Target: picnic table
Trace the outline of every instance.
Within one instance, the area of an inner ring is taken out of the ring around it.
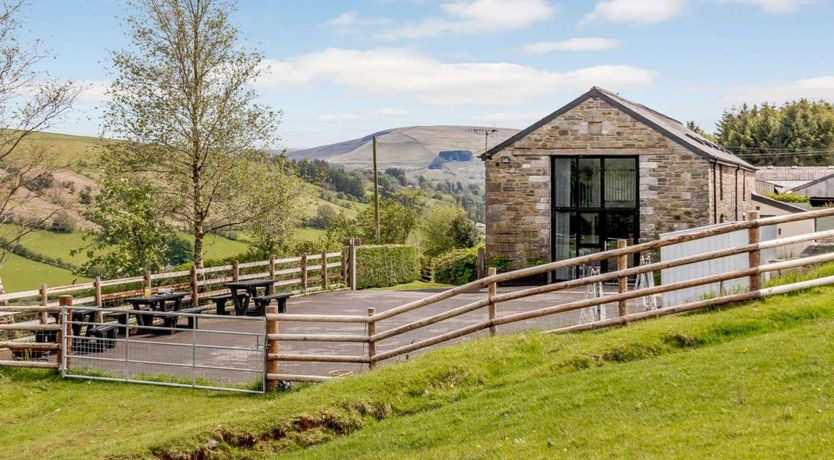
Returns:
[[[253,280],[237,281],[226,283],[225,286],[230,289],[232,299],[235,309],[236,315],[246,315],[249,311],[249,305],[251,300],[258,297],[258,289],[264,289],[264,296],[273,296],[273,291],[274,281],[271,279],[251,279]],[[260,310],[262,306],[255,303],[259,310],[256,314],[263,314]]]
[[[182,299],[189,293],[185,292],[174,292],[167,294],[156,294],[148,296],[127,298],[125,301],[131,304],[135,310],[140,311],[146,310],[164,312],[177,311],[182,308]],[[137,322],[141,329],[143,327],[152,326],[155,318],[154,314],[137,314]],[[163,315],[162,317],[165,327],[172,328],[175,326],[177,318],[174,316]],[[172,329],[167,332],[173,333]]]

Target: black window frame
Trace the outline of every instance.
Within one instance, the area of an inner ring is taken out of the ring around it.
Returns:
[[[628,244],[637,244],[639,240],[641,219],[640,214],[640,186],[639,155],[578,155],[576,156],[551,156],[550,166],[551,170],[551,260],[556,260],[556,228],[555,224],[557,213],[568,213],[572,221],[582,213],[595,213],[599,215],[599,226],[602,230],[599,236],[599,241],[596,245],[582,244],[578,229],[571,228],[571,235],[575,240],[575,252],[570,257],[578,257],[582,248],[595,248],[601,251],[606,250],[605,245],[608,239],[607,230],[609,216],[613,214],[628,215],[634,215],[633,239]],[[634,161],[635,171],[634,189],[635,203],[633,207],[619,208],[612,208],[606,207],[605,196],[605,175],[607,159],[630,159]],[[573,172],[578,170],[579,159],[600,159],[600,189],[599,206],[592,207],[584,206],[578,206],[578,189],[579,179]],[[570,206],[554,206],[557,186],[554,173],[557,159],[563,160],[568,157],[571,161],[570,194]],[[614,267],[608,267],[608,261],[603,261],[599,264],[604,273]],[[638,257],[635,253],[632,262],[633,266],[638,263]],[[565,279],[564,277],[559,278],[554,275],[552,280]],[[573,279],[578,275],[573,270]]]

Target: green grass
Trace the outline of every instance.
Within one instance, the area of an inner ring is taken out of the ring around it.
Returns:
[[[45,371],[0,369],[0,458],[92,458],[105,456],[183,458],[262,458],[278,453],[314,458],[398,458],[691,457],[765,457],[775,454],[785,457],[825,458],[834,455],[834,352],[834,288],[824,288],[797,295],[775,297],[734,308],[635,323],[625,328],[571,335],[518,334],[476,340],[423,355],[406,363],[384,367],[372,373],[321,385],[301,386],[292,391],[265,396],[248,396],[134,385],[63,380]]]
[[[381,288],[377,288],[376,290],[401,291],[427,290],[428,289],[446,289],[454,287],[454,286],[446,284],[433,282],[426,282],[418,280],[413,282],[401,284],[393,286]]]
[[[308,227],[300,227],[296,229],[294,234],[299,240],[310,241],[317,241],[326,234],[326,230],[316,228]]]
[[[87,260],[86,254],[82,253],[73,255],[70,253],[74,249],[79,249],[91,243],[83,239],[85,234],[82,232],[60,233],[46,230],[33,230],[21,239],[20,244],[30,251],[55,259],[60,259],[75,266],[80,266],[83,262]],[[11,224],[2,224],[0,227],[0,235],[6,234],[13,235],[14,229]]]
[[[214,234],[207,234],[203,241],[205,254],[203,255],[207,259],[220,259],[233,257],[244,253],[248,251],[250,247],[247,243],[233,240]],[[188,241],[193,244],[194,238],[190,235],[183,233],[181,235]]]
[[[0,271],[5,290],[9,292],[36,289],[44,283],[50,286],[59,286],[80,283],[90,281],[90,279],[78,276],[67,270],[28,259],[9,253],[6,260]]]

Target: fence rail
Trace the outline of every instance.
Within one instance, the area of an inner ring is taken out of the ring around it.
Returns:
[[[267,314],[267,320],[277,332],[280,323],[293,321],[355,323],[364,325],[364,334],[324,336],[320,334],[269,334],[268,339],[277,351],[280,341],[367,342],[366,356],[338,356],[327,354],[290,355],[273,352],[268,355],[273,367],[268,373],[268,382],[280,380],[280,361],[311,361],[363,363],[373,368],[377,363],[485,330],[495,333],[496,327],[509,324],[607,304],[618,305],[619,316],[609,319],[555,329],[547,332],[560,333],[588,330],[624,324],[634,321],[800,290],[834,283],[834,276],[768,288],[761,288],[761,274],[813,266],[834,260],[833,253],[765,264],[761,264],[761,251],[801,242],[816,241],[834,238],[834,230],[824,231],[760,242],[759,231],[762,227],[830,216],[834,216],[834,208],[760,219],[757,212],[748,213],[747,220],[716,226],[687,234],[627,246],[625,241],[619,241],[616,249],[499,274],[491,270],[487,277],[377,313],[371,308],[368,316],[340,315]],[[749,268],[690,279],[684,281],[628,290],[627,279],[643,274],[653,274],[666,269],[739,254],[748,254]],[[626,308],[626,301],[739,278],[749,279],[749,291],[740,293],[719,293],[717,297],[645,312],[629,313]],[[663,247],[735,232],[747,229],[747,244],[629,268],[626,263],[630,256],[657,250]],[[562,303],[532,310],[503,315],[499,315],[501,303],[574,288],[583,287],[602,282],[617,282],[617,292],[606,296]],[[599,262],[604,260],[618,260],[616,271],[498,294],[497,284]],[[483,320],[382,352],[376,353],[378,343],[412,331],[449,320],[482,309],[488,310]],[[484,298],[428,316],[384,329],[378,330],[385,322],[464,294],[477,291],[487,288]],[[319,377],[294,375],[295,379],[320,381]]]
[[[621,241],[616,249],[499,274],[492,268],[484,278],[380,312],[370,307],[367,315],[279,313],[274,305],[267,307],[262,334],[264,342],[263,373],[266,389],[273,389],[282,381],[327,381],[333,377],[283,371],[281,363],[347,363],[365,365],[370,369],[383,361],[486,330],[493,334],[501,326],[607,304],[616,305],[619,315],[613,318],[556,328],[546,332],[561,333],[581,331],[626,324],[630,322],[826,285],[834,284],[834,276],[771,287],[761,287],[761,274],[804,268],[834,261],[834,252],[790,260],[761,263],[760,251],[797,243],[834,238],[833,230],[759,242],[760,227],[823,217],[834,216],[834,208],[804,213],[761,219],[756,212],[748,213],[746,221],[711,227],[690,233],[628,246]],[[343,255],[355,253],[352,248],[343,252],[247,264],[234,264],[227,270],[208,269],[216,280],[237,279],[263,272],[246,272],[267,267],[276,285],[294,283],[303,290],[309,289],[312,273],[318,270],[322,288],[327,288],[328,269],[342,267],[331,274],[347,281],[355,276],[350,262]],[[739,231],[747,230],[747,243],[733,247],[631,267],[625,264],[630,257],[667,246]],[[747,253],[748,264],[746,268],[707,275],[670,283],[629,288],[629,277],[651,276],[662,270]],[[683,304],[636,312],[628,312],[627,301],[745,277],[749,286],[746,292],[718,292],[716,297],[694,300]],[[513,313],[501,314],[501,303],[603,282],[617,283],[617,292],[605,296],[575,300]],[[618,260],[616,271],[498,294],[497,285],[501,283],[612,259]],[[57,311],[45,294],[49,292],[45,287],[38,291],[42,305],[8,307],[15,314],[41,315],[26,324],[0,325],[0,330],[22,330],[63,333],[67,329],[63,323],[50,323],[44,318]],[[462,315],[486,309],[484,316],[476,322],[378,352],[378,344],[431,325],[447,322]],[[308,342],[326,344],[362,344],[362,354],[325,352],[317,346],[302,353],[280,349],[282,343]],[[322,333],[317,325],[316,332],[307,334],[280,332],[281,323],[331,323],[349,325],[357,330]],[[414,312],[466,293],[484,290],[483,298],[414,319]],[[196,296],[206,295],[211,285],[222,281],[201,284],[193,269],[189,274],[191,289],[208,286]],[[33,344],[30,351],[62,351],[60,347]],[[411,312],[404,324],[390,324],[392,320]],[[103,298],[99,288],[105,283],[96,279],[96,302]],[[40,367],[55,367],[54,363],[36,363]],[[180,281],[179,272],[166,279]],[[145,275],[139,283],[145,283],[153,277]],[[297,267],[280,266],[298,263]],[[291,278],[281,279],[280,274]]]

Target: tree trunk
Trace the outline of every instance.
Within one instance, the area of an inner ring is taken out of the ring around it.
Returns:
[[[195,226],[193,234],[194,238],[194,264],[197,269],[203,269],[203,242],[204,234],[202,225]]]
[[[4,295],[6,293],[2,280],[1,276],[0,278],[0,295]],[[4,299],[2,300],[0,300],[0,305],[7,305],[7,301]]]

